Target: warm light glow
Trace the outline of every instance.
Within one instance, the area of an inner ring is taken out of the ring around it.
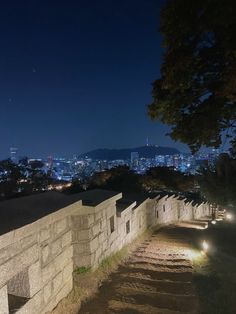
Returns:
[[[201,253],[200,251],[191,249],[191,250],[188,251],[188,255],[189,259],[193,260],[191,261],[199,259],[201,257]]]
[[[212,220],[211,222],[214,226],[216,224],[216,220]]]
[[[226,213],[226,219],[228,220],[232,220],[233,217],[232,214],[228,213],[227,215]]]
[[[203,250],[206,252],[209,248],[209,247],[208,243],[204,240],[202,244]]]

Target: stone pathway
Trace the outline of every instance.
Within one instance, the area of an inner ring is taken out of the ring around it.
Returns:
[[[90,301],[82,305],[79,314],[159,314],[198,313],[198,299],[195,294],[194,287],[192,281],[192,267],[189,255],[190,244],[187,239],[191,238],[186,233],[187,228],[175,227],[165,227],[152,235],[149,239],[142,243],[126,262],[120,266],[116,272],[112,274],[107,281],[103,283],[98,292]]]

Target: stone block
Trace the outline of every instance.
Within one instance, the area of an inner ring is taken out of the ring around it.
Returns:
[[[103,218],[103,214],[102,211],[100,211],[96,213],[95,216],[95,221],[98,221],[102,219]]]
[[[98,237],[99,245],[102,245],[103,243],[106,239],[106,234],[103,232],[101,232]]]
[[[23,252],[12,258],[6,262],[2,265],[0,265],[0,286],[4,285],[6,282],[26,268],[35,263],[39,258],[39,253],[38,246],[34,245]]]
[[[49,281],[48,284],[45,285],[43,289],[43,298],[45,306],[47,304],[48,304],[49,301],[52,295],[52,281]]]
[[[94,223],[95,219],[95,215],[93,214],[91,214],[87,216],[88,222],[88,226],[90,226]]]
[[[54,223],[54,232],[56,236],[61,233],[65,231],[67,228],[67,218],[63,218],[65,219],[62,219]]]
[[[9,314],[8,301],[7,287],[6,285],[0,289],[0,313],[3,314]]]
[[[89,254],[87,255],[74,255],[73,257],[74,269],[76,269],[78,267],[85,266],[89,267],[92,266],[92,262],[93,254]]]
[[[66,246],[70,245],[72,242],[72,231],[69,231],[63,235],[61,239],[62,247],[63,248]]]
[[[51,233],[51,228],[49,227],[45,228],[44,228],[40,231],[39,235],[39,239],[40,243],[41,243],[50,239]]]
[[[47,245],[43,247],[41,252],[43,253],[41,253],[42,263],[43,265],[48,262],[50,255],[50,250],[49,245]]]
[[[95,259],[98,264],[100,257],[101,259],[102,253],[102,248],[100,247],[96,250],[95,255]]]
[[[98,224],[96,224],[91,227],[92,229],[92,233],[93,237],[95,237],[99,234],[101,230],[100,227],[100,223]]]
[[[63,270],[63,282],[66,282],[72,278],[73,278],[73,261],[71,261],[68,265],[67,264]]]
[[[88,227],[88,215],[82,215],[84,216],[78,215],[74,215],[71,217],[72,227],[73,229],[84,230],[82,229],[87,229]]]
[[[53,276],[55,276],[56,272],[56,267],[54,263],[52,262],[46,265],[46,266],[42,268],[42,280],[43,284],[44,284],[50,281]]]
[[[51,249],[52,254],[52,258],[60,253],[62,249],[61,238],[57,239],[56,241],[52,242]]]
[[[85,230],[75,230],[77,231],[73,230],[72,233],[72,238],[73,242],[77,242],[81,241],[90,240],[92,236],[92,232],[91,229],[87,229]]]
[[[24,304],[21,308],[17,310],[17,314],[32,314],[30,313],[39,314],[45,314],[40,310],[42,309],[43,299],[43,290],[40,290],[40,291]]]
[[[30,297],[34,296],[40,290],[42,286],[42,277],[40,263],[39,261],[29,267],[28,272],[29,281],[30,291]]]
[[[95,237],[90,243],[90,248],[91,252],[93,252],[97,250],[99,246],[99,242],[98,237]]]
[[[27,248],[35,244],[36,242],[37,244],[37,238],[38,234],[36,233],[34,233],[26,237],[24,237],[24,238],[20,240],[20,246],[22,250]]]
[[[8,289],[8,293],[21,297],[25,297],[29,298],[30,296],[30,289],[28,273],[28,269],[26,267],[24,270],[18,273],[8,281],[7,285]]]
[[[53,284],[53,294],[54,294],[60,290],[63,285],[63,273],[61,272],[59,273],[54,277],[52,282]]]
[[[74,254],[78,255],[83,254],[81,255],[86,254],[90,254],[91,250],[90,249],[90,242],[88,241],[84,241],[86,242],[80,242],[76,244],[74,244]]]
[[[51,312],[56,306],[59,302],[69,294],[73,287],[73,282],[74,281],[70,280],[66,282],[65,282],[61,290],[55,295],[53,295],[53,297],[47,305],[41,310],[40,314],[45,314],[43,313]]]

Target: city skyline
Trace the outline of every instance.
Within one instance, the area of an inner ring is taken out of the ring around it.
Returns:
[[[18,147],[23,155],[37,156],[42,155],[66,155],[78,154],[97,148],[117,148],[143,145],[148,135],[150,143],[165,146],[170,146],[186,151],[186,146],[180,143],[175,143],[165,135],[169,129],[160,123],[152,122],[147,115],[147,104],[151,102],[151,84],[159,75],[162,54],[161,37],[158,31],[160,7],[164,1],[136,1],[130,0],[125,3],[112,3],[108,1],[86,3],[72,0],[66,1],[49,2],[35,1],[23,7],[19,2],[4,3],[1,12],[0,28],[2,43],[0,69],[0,81],[2,88],[0,99],[0,131],[3,135],[0,146],[0,159],[8,156],[9,147]]]

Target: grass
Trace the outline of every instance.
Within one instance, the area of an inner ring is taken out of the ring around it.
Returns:
[[[79,274],[83,274],[87,273],[91,271],[91,267],[82,266],[77,268],[74,270],[74,273]]]
[[[102,260],[101,264],[99,266],[97,271],[100,272],[98,271],[105,273],[109,273],[113,270],[119,265],[121,261],[123,261],[126,256],[128,255],[129,251],[127,246],[126,246],[114,254]]]
[[[194,271],[194,280],[200,300],[201,314],[229,314],[236,313],[236,302],[235,298],[236,284],[236,261],[235,257],[236,249],[234,242],[236,238],[236,226],[224,223],[219,223],[217,227],[210,228],[204,232],[204,236],[207,240],[210,239],[210,242],[214,249],[212,251],[209,255],[202,255],[193,261]]]

